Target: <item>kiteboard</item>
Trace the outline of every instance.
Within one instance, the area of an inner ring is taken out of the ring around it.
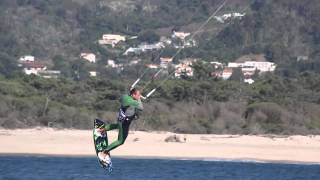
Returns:
[[[95,119],[94,121],[93,136],[93,140],[96,153],[96,154],[98,161],[99,165],[104,169],[107,170],[108,173],[112,172],[112,164],[106,165],[106,163],[101,160],[98,156],[99,151],[98,151],[97,147],[97,143],[99,143],[99,142],[103,141],[107,144],[108,144],[108,140],[107,131],[104,132],[106,133],[102,136],[97,137],[99,138],[95,138],[95,132],[96,128],[95,126],[96,124],[100,124],[100,126],[105,126],[105,123],[102,121],[98,119]]]

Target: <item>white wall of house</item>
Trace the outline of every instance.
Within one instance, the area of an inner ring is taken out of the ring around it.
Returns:
[[[172,35],[173,38],[178,38],[182,40],[183,40],[190,35],[191,35],[191,33],[179,32],[174,31]]]
[[[96,61],[96,55],[92,53],[81,53],[80,57],[92,63],[95,63]]]
[[[228,65],[229,68],[235,68],[242,67],[243,63],[229,62]]]
[[[212,64],[215,68],[215,69],[219,68],[223,68],[225,66],[221,63],[216,61],[213,61],[209,63]]]
[[[113,69],[116,65],[115,61],[113,60],[108,60],[107,63],[107,65],[113,67]]]
[[[275,70],[276,68],[276,64],[271,62],[267,62],[253,61],[247,61],[243,63],[239,63],[233,62],[228,63],[228,67],[231,68],[241,68],[246,71],[250,69],[256,69],[260,71],[261,72],[271,72]]]
[[[38,70],[38,75],[44,78],[50,79],[53,78],[57,78],[61,75],[61,71],[53,70],[40,70],[39,72]]]
[[[159,67],[159,65],[155,64],[148,64],[145,66],[151,69],[158,69]]]
[[[28,62],[26,61],[34,62],[35,61],[35,57],[30,55],[28,55],[20,57],[19,61],[22,62]]]
[[[227,68],[225,69],[224,69],[222,73],[222,77],[220,77],[224,80],[226,80],[230,78],[233,72],[233,70],[228,68]]]
[[[249,78],[250,79],[244,79],[244,82],[249,84],[253,84],[255,81],[253,79]]]
[[[183,74],[185,74],[187,76],[192,77],[194,74],[192,67],[186,66],[178,66],[177,68],[176,66],[175,73],[175,77],[179,77]]]
[[[25,67],[23,70],[25,74],[30,75],[32,74],[37,75],[39,74],[39,71],[43,71],[46,70],[46,67],[39,68],[31,67]]]
[[[111,45],[113,47],[121,41],[126,41],[126,37],[121,35],[111,34],[105,34],[101,37],[103,38],[97,42],[101,45]]]
[[[97,76],[97,72],[95,71],[90,71],[89,73],[90,77],[96,77]]]
[[[254,67],[260,71],[261,72],[271,72],[275,70],[276,69],[276,65],[274,63],[270,62],[266,62],[250,61],[246,61],[244,64],[244,66]]]
[[[123,55],[129,55],[130,53],[137,54],[142,52],[142,49],[140,48],[133,48],[131,47],[129,48],[125,51]]]
[[[104,34],[102,37],[103,40],[112,40],[120,42],[121,41],[125,41],[126,39],[126,37],[121,35],[113,34]]]

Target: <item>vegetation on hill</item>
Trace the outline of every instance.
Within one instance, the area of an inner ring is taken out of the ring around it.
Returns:
[[[92,120],[97,117],[111,121],[116,119],[120,96],[125,93],[131,84],[143,71],[144,67],[140,64],[128,67],[120,74],[114,70],[105,68],[106,59],[111,58],[120,62],[127,60],[119,52],[96,44],[103,33],[114,33],[140,37],[136,41],[156,42],[160,37],[159,32],[165,29],[182,29],[194,26],[206,20],[222,1],[206,0],[201,1],[179,0],[129,0],[124,2],[97,0],[1,0],[0,7],[0,126],[7,128],[24,128],[36,126],[47,126],[61,128],[73,128],[86,129],[92,127]],[[181,52],[180,57],[196,57],[209,61],[216,59],[227,63],[245,54],[265,54],[268,60],[279,64],[274,74],[268,73],[256,78],[254,84],[248,85],[240,82],[236,75],[230,82],[209,77],[210,69],[204,64],[195,64],[195,77],[183,77],[179,79],[169,79],[154,95],[148,102],[141,118],[133,124],[133,128],[143,130],[166,130],[189,133],[226,133],[255,134],[267,133],[284,134],[320,134],[320,64],[319,57],[320,47],[319,32],[320,4],[317,0],[247,1],[229,0],[226,7],[220,13],[246,10],[247,15],[243,18],[223,24],[212,22],[205,29],[213,31],[205,31],[196,36],[199,46],[185,49]],[[51,65],[51,68],[61,70],[64,78],[56,79],[45,79],[35,76],[22,75],[16,59],[25,54],[31,54]],[[97,53],[99,60],[95,66],[79,60],[79,54],[84,51]],[[144,63],[149,63],[157,56],[159,52],[140,55]],[[101,74],[98,78],[88,77],[88,71],[94,68]],[[148,87],[150,89],[165,77],[160,77]],[[167,48],[163,54],[170,55],[176,51]],[[299,56],[306,56],[307,60],[297,61]]]

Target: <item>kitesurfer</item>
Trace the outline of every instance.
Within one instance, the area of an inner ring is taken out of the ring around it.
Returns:
[[[129,128],[132,121],[133,120],[138,118],[139,112],[143,110],[143,104],[142,104],[140,91],[134,88],[130,90],[129,95],[123,95],[120,99],[121,106],[119,110],[118,118],[118,122],[114,124],[105,125],[100,123],[96,120],[95,129],[95,140],[100,137],[106,136],[106,131],[117,129],[119,131],[117,140],[108,145],[107,138],[97,144],[96,140],[96,148],[99,159],[104,162],[107,167],[111,165],[110,151],[116,148],[124,143],[127,137],[129,132]]]

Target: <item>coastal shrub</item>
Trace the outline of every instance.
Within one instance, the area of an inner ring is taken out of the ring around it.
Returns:
[[[10,108],[8,104],[5,100],[0,97],[2,100],[0,102],[0,117],[7,117],[8,113],[10,112]]]

